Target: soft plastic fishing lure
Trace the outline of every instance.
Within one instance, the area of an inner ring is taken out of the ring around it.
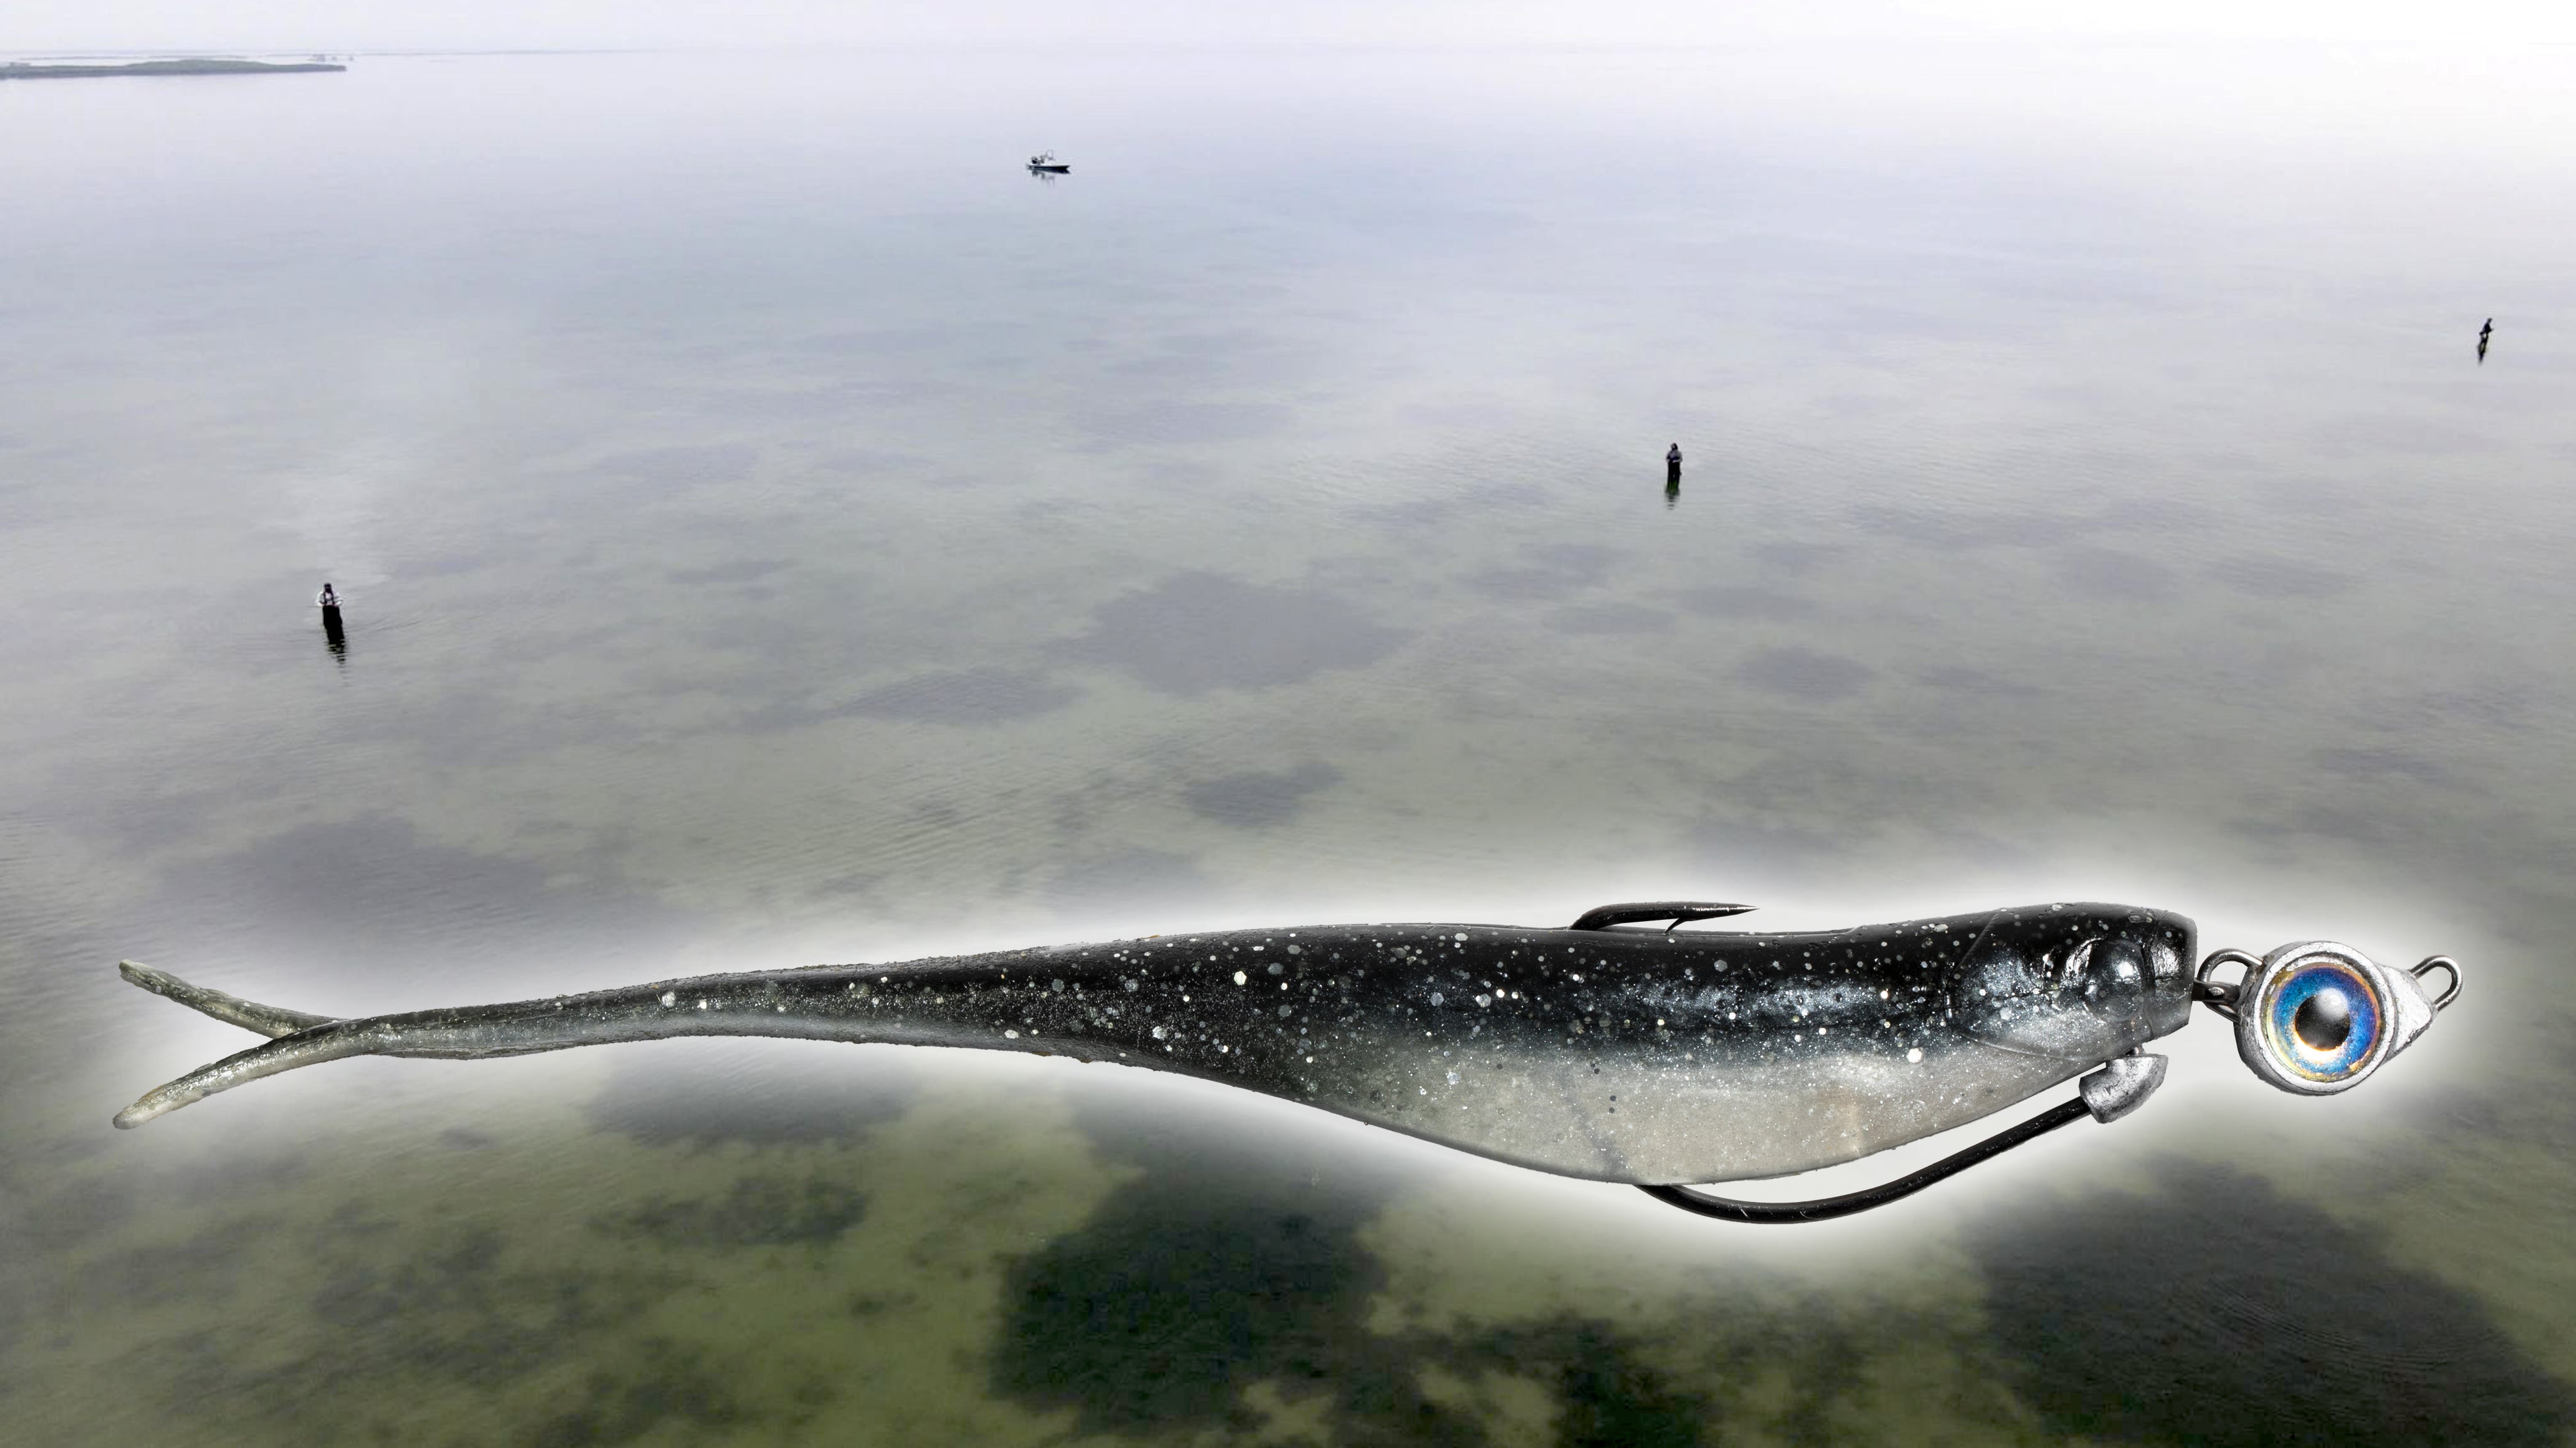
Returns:
[[[2094,904],[2032,906],[1826,933],[1681,932],[1678,924],[1741,913],[1750,906],[1666,901],[1600,907],[1560,930],[1470,924],[1338,926],[1174,936],[907,962],[718,975],[503,1004],[340,1020],[246,1002],[129,961],[120,968],[132,983],[274,1039],[153,1090],[114,1119],[125,1128],[264,1075],[358,1054],[467,1059],[689,1035],[751,1035],[1036,1052],[1200,1075],[1538,1170],[1636,1185],[1682,1208],[1740,1221],[1808,1221],[1882,1205],[2087,1114],[2105,1123],[2132,1112],[2162,1082],[2167,1060],[2141,1047],[2186,1025],[2195,999],[2234,1021],[2240,1053],[2260,1078],[2295,1094],[2330,1095],[2359,1083],[2413,1041],[2458,994],[2461,972],[2446,956],[2396,971],[2328,941],[2287,945],[2262,958],[2222,949],[2193,966],[2194,926],[2172,913]],[[2078,1077],[2078,1096],[1930,1167],[1866,1192],[1794,1204],[1731,1201],[1685,1185],[1776,1176],[1852,1160],[1978,1119]],[[2448,979],[2436,997],[2420,981],[2436,969]]]

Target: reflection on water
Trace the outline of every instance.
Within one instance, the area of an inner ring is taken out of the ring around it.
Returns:
[[[1056,1441],[1069,1434],[1446,1443],[2036,1439],[2546,1441],[2569,1421],[2560,929],[2570,906],[2569,463],[2565,157],[2517,142],[2566,103],[2555,55],[2477,56],[2485,89],[2408,55],[1875,53],[1748,54],[378,58],[318,87],[72,87],[11,96],[9,277],[0,396],[0,1108],[0,1398],[46,1442]],[[336,1015],[540,995],[688,972],[1334,917],[1562,920],[1608,899],[1755,898],[1786,929],[2049,898],[2128,898],[2197,915],[2212,945],[2337,936],[2385,958],[2463,957],[2465,1001],[2385,1079],[2333,1101],[2271,1100],[2206,1023],[2177,1039],[2176,1082],[2140,1116],[1823,1235],[1743,1233],[1144,1072],[803,1043],[676,1042],[502,1062],[336,1062],[120,1135],[115,1108],[243,1039],[117,982],[126,956],[253,998]],[[1031,187],[1012,173],[1032,133],[1080,148],[1081,176]],[[2515,344],[2458,367],[2459,327],[2494,306]],[[1691,498],[1644,491],[1656,441],[1688,454]],[[314,578],[359,600],[310,652]]]

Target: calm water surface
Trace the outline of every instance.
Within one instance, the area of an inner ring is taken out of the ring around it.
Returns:
[[[0,1412],[47,1443],[1600,1442],[2565,1442],[2576,1424],[2570,987],[2576,502],[2574,53],[1786,49],[1668,55],[1144,52],[365,58],[346,76],[65,83],[0,93],[0,978]],[[248,1038],[119,984],[119,956],[288,1007],[351,1015],[754,967],[1347,917],[1562,922],[1607,899],[1748,898],[1789,928],[2060,898],[2118,898],[2193,914],[2213,947],[2332,936],[2394,961],[2450,950],[2469,964],[2464,1003],[2380,1082],[2319,1102],[2257,1085],[2212,1020],[2177,1038],[2175,1084],[2116,1129],[2081,1126],[1900,1209],[1796,1232],[1737,1229],[1181,1080],[1055,1061],[780,1043],[676,1042],[479,1065],[363,1060],[287,1077],[120,1135],[115,1108]],[[309,598],[327,576],[349,599],[346,650],[327,648]],[[1015,164],[1045,146],[1075,165],[1050,185]]]

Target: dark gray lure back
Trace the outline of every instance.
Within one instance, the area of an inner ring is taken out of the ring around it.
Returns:
[[[117,1118],[122,1127],[278,1070],[359,1053],[468,1059],[682,1035],[758,1035],[1028,1051],[1180,1071],[1292,1100],[1494,1158],[1562,1174],[1637,1184],[1690,1183],[1776,1175],[1846,1161],[1983,1117],[2183,1026],[2193,999],[2193,925],[2169,912],[2069,903],[1828,932],[1784,933],[1399,925],[1239,931],[913,961],[714,976],[500,1005],[338,1021],[251,1004],[129,965],[136,982],[277,1039],[153,1091]]]

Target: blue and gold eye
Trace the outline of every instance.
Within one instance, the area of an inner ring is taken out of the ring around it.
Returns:
[[[2292,971],[2269,992],[2263,1008],[2264,1033],[2275,1057],[2285,1068],[2311,1081],[2330,1082],[2352,1075],[2367,1063],[2380,1036],[2382,1013],[2374,986],[2361,972],[2339,961],[2317,961]]]

